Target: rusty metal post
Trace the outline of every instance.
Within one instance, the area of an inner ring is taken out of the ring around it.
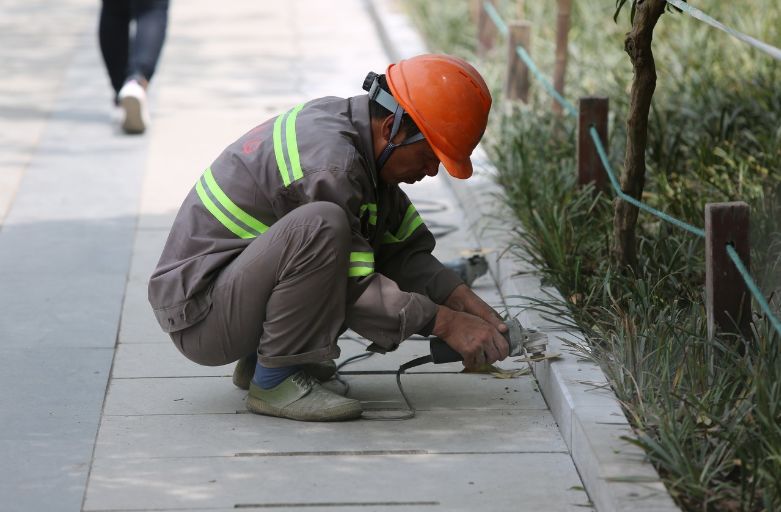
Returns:
[[[706,273],[706,302],[708,335],[711,339],[717,331],[749,336],[750,332],[751,310],[751,296],[744,280],[726,251],[726,245],[732,245],[746,268],[750,269],[749,221],[750,213],[748,204],[742,202],[708,203],[705,207],[705,224],[706,242],[705,251]]]
[[[570,22],[571,0],[558,0],[558,9],[556,31],[556,38],[555,61],[553,82],[554,88],[563,98],[564,92],[568,52],[568,35],[570,28]],[[554,98],[553,105],[553,111],[558,115],[562,114],[562,107]]]
[[[493,48],[498,34],[498,31],[492,20],[487,13],[483,5],[485,1],[494,4],[493,0],[476,0],[477,6],[477,38],[478,36],[477,52],[480,57],[484,57],[487,52]]]
[[[529,90],[529,71],[526,65],[517,54],[516,47],[521,46],[525,49],[527,53],[531,53],[530,47],[531,37],[531,23],[524,21],[513,21],[508,24],[509,33],[508,42],[507,70],[506,77],[505,90],[506,98],[510,100],[520,100],[524,102],[528,102]]]
[[[595,189],[604,191],[606,187],[607,172],[602,163],[589,130],[593,124],[607,153],[608,145],[607,139],[608,131],[608,115],[609,101],[607,97],[596,97],[590,96],[580,98],[578,104],[579,118],[578,122],[577,155],[578,186],[584,186],[590,183],[594,183]]]

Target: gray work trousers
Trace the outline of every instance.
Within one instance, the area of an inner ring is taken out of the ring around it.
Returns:
[[[351,233],[346,214],[338,205],[326,202],[315,202],[297,208],[274,223],[263,235],[258,237],[218,275],[212,290],[212,306],[206,317],[195,325],[170,334],[177,348],[189,359],[199,364],[213,366],[227,364],[246,356],[257,350],[260,362],[266,367],[281,367],[338,358],[340,351],[336,343],[345,321],[346,300]]]

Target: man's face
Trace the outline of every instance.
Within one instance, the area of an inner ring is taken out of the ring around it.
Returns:
[[[382,181],[389,184],[405,183],[410,184],[421,181],[425,176],[437,176],[440,162],[425,139],[414,143],[396,148],[380,172],[379,176]],[[399,142],[405,138],[401,133],[394,142]]]

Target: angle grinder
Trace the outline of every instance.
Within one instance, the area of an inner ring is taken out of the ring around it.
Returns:
[[[504,322],[508,329],[503,335],[509,345],[509,356],[522,356],[526,351],[531,361],[538,361],[544,359],[548,340],[547,334],[531,329],[524,329],[518,320],[513,318]],[[462,361],[462,356],[448,345],[445,341],[436,337],[430,340],[431,361],[435,364]]]
[[[399,416],[391,417],[379,417],[375,418],[363,416],[367,419],[388,420],[403,420],[415,417],[416,411],[404,390],[401,381],[401,375],[409,369],[429,363],[439,364],[462,361],[462,356],[448,345],[442,338],[430,338],[430,354],[416,358],[401,365],[396,374],[397,385],[408,407],[408,411]],[[532,329],[524,329],[517,319],[511,319],[504,322],[508,329],[503,335],[509,345],[509,356],[518,356],[528,354],[529,361],[539,361],[546,358],[545,353],[547,346],[548,338],[546,334]]]

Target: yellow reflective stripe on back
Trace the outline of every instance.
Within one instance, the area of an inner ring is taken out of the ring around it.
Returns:
[[[297,116],[304,106],[304,102],[284,114],[277,117],[274,123],[273,132],[273,143],[276,162],[283,182],[285,187],[289,186],[292,182],[302,178],[303,174],[297,142],[296,125]],[[290,165],[288,168],[288,161]]]
[[[303,175],[300,163],[300,157],[298,149],[295,125],[298,112],[303,108],[304,104],[302,103],[294,108],[288,115],[286,122],[286,135],[288,156],[291,164],[293,175],[293,181],[300,179],[304,176]]]
[[[217,183],[210,168],[207,168],[204,174],[206,184],[212,194],[226,210],[234,216],[234,217],[262,235],[268,228],[268,226],[251,216],[234,203],[222,190]]]
[[[199,178],[196,184],[196,190],[197,194],[208,211],[228,229],[236,235],[243,239],[254,238],[257,236],[242,228],[221,211],[208,196]]]
[[[284,157],[282,142],[282,122],[285,115],[284,114],[277,117],[274,124],[273,133],[273,139],[274,151],[276,160],[284,185],[287,186],[290,184],[290,179],[288,173],[288,169]]]

